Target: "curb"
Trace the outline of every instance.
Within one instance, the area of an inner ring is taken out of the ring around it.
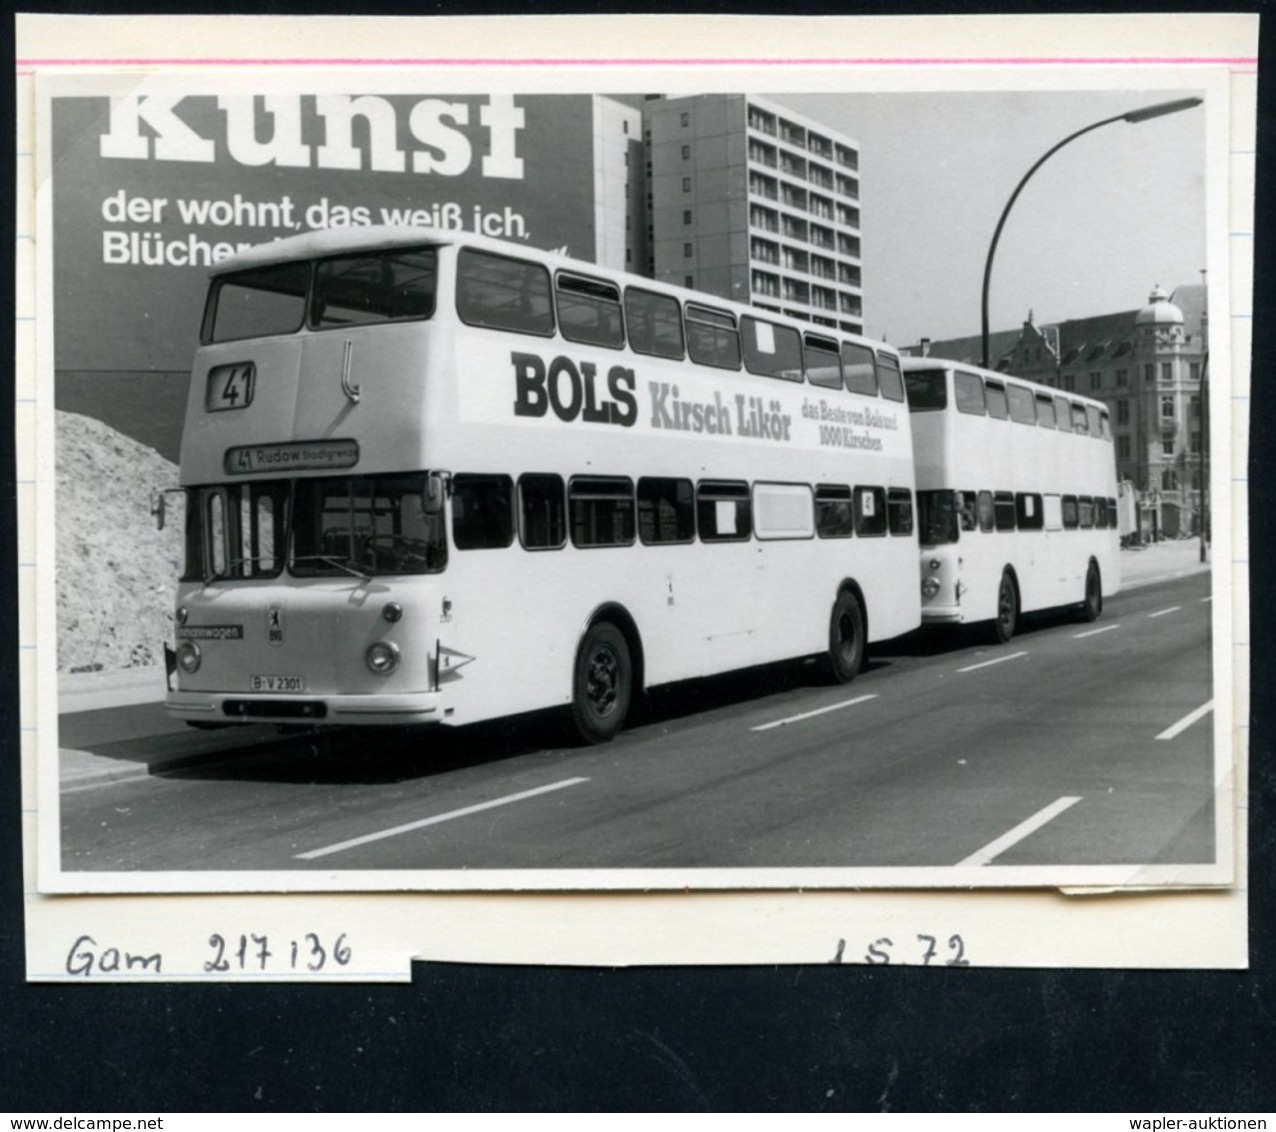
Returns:
[[[266,737],[248,745],[220,746],[209,749],[156,756],[145,762],[115,760],[93,752],[69,748],[59,749],[59,792],[150,777],[195,766],[216,765],[219,761],[228,763],[267,753],[296,739],[297,735]],[[81,767],[68,769],[67,762],[81,762]]]

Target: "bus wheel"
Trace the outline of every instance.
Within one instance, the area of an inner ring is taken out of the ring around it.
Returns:
[[[601,621],[589,628],[580,646],[575,663],[572,712],[577,731],[582,739],[593,744],[608,742],[621,730],[632,699],[633,668],[628,646],[621,631],[611,622]]]
[[[864,615],[858,600],[851,592],[843,591],[838,596],[831,613],[829,632],[829,646],[825,667],[832,681],[842,684],[851,682],[861,669],[865,655],[865,638]]]
[[[993,626],[996,640],[1001,643],[1008,643],[1015,633],[1018,616],[1018,598],[1014,581],[1009,571],[1004,571],[998,589],[997,613]]]
[[[1093,622],[1101,615],[1103,604],[1100,569],[1093,560],[1089,565],[1086,578],[1085,589],[1085,597],[1080,609],[1081,620],[1085,622]]]

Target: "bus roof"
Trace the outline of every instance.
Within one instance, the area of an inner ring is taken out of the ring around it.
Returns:
[[[266,242],[241,251],[213,265],[208,271],[214,275],[274,263],[313,258],[360,250],[374,250],[405,246],[436,245],[451,242],[439,229],[405,226],[361,226],[323,229]]]
[[[618,269],[612,269],[525,244],[459,231],[423,226],[365,225],[317,230],[271,241],[245,249],[213,265],[209,274],[216,275],[269,264],[317,258],[361,251],[375,251],[401,247],[461,245],[480,248],[496,254],[533,256],[549,265],[595,273],[601,271],[611,275],[628,274]]]

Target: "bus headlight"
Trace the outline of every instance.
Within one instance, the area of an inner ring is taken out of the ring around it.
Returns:
[[[398,647],[392,642],[378,641],[369,646],[365,655],[366,664],[373,673],[379,675],[387,675],[393,672],[398,668],[400,661],[400,653]]]
[[[938,579],[928,576],[922,581],[921,588],[923,597],[928,599],[933,597],[939,592],[941,587]]]
[[[184,672],[191,674],[195,673],[199,668],[202,660],[201,651],[196,643],[188,640],[181,643],[178,647],[176,655],[176,661],[179,668]]]

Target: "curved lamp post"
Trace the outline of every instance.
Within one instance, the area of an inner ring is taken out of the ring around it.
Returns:
[[[1104,119],[1087,126],[1065,138],[1050,149],[1028,170],[1011,195],[997,224],[987,256],[983,277],[982,298],[982,350],[983,366],[989,369],[989,290],[992,266],[998,242],[1007,218],[1020,193],[1029,180],[1046,161],[1063,147],[1080,137],[1103,126],[1122,121],[1133,124],[1193,108],[1201,104],[1204,100],[1198,96],[1153,105]]]

